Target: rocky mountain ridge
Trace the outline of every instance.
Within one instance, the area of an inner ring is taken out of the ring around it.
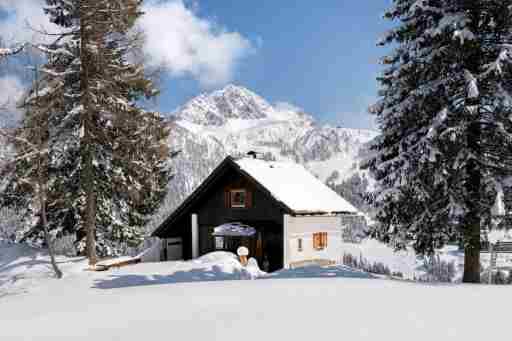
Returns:
[[[172,150],[182,151],[172,162],[175,177],[170,184],[169,196],[161,212],[162,218],[169,214],[186,196],[192,192],[227,155],[238,157],[244,156],[249,151],[257,151],[266,159],[301,163],[324,182],[338,183],[360,172],[359,165],[367,143],[377,135],[376,131],[344,128],[318,124],[313,117],[290,105],[280,104],[271,104],[260,96],[243,87],[233,85],[229,85],[222,89],[208,94],[201,94],[186,103],[169,116],[171,135],[168,142]]]

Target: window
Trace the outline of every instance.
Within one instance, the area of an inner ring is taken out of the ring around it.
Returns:
[[[247,197],[245,188],[240,190],[231,190],[230,194],[231,200],[231,207],[234,208],[246,208],[246,201]]]
[[[297,240],[297,244],[298,252],[302,252],[303,248],[302,243],[302,238],[298,238]]]
[[[316,250],[322,250],[326,248],[327,246],[327,236],[328,236],[327,232],[321,232],[319,233],[314,233],[313,236],[313,248]]]
[[[215,239],[215,250],[224,250],[224,237],[218,236],[216,236]]]

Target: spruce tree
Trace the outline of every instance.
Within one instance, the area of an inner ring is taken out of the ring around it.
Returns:
[[[136,20],[142,13],[140,0],[83,0],[80,7],[81,29],[81,66],[80,81],[81,97],[80,102],[81,140],[80,157],[82,161],[81,181],[84,209],[83,213],[88,253],[92,265],[95,261],[93,244],[96,237],[102,247],[107,250],[124,245],[136,245],[142,240],[143,228],[150,214],[156,210],[163,199],[168,179],[167,159],[169,154],[166,145],[168,132],[162,119],[158,114],[147,112],[138,107],[137,100],[143,97],[149,98],[157,93],[152,84],[146,77],[142,65],[130,62],[129,56],[137,46],[139,37],[131,33]]]
[[[47,63],[36,71],[37,87],[35,83],[23,100],[22,108],[26,110],[20,126],[16,131],[16,138],[25,139],[32,144],[36,144],[35,135],[28,133],[36,127],[41,127],[41,122],[44,122],[45,133],[40,135],[47,149],[45,172],[47,181],[46,192],[46,204],[47,228],[57,237],[63,235],[76,233],[76,224],[79,213],[73,200],[78,192],[79,183],[77,174],[79,162],[76,158],[76,151],[79,146],[77,116],[74,111],[79,93],[80,52],[76,40],[79,24],[78,1],[62,1],[48,0],[45,10],[52,22],[58,24],[61,28],[60,32],[53,32],[56,36],[50,44],[36,46],[46,55]],[[26,220],[21,240],[41,245],[45,244],[44,231],[38,209],[32,203],[37,199],[36,194],[31,188],[24,185],[24,177],[34,171],[33,166],[36,162],[35,155],[17,162],[15,172],[8,178],[8,185],[2,193],[0,205],[12,207],[24,208]],[[25,146],[17,144],[16,155],[23,155]]]
[[[48,249],[51,263],[57,278],[61,278],[62,274],[55,259],[53,244],[54,239],[49,229],[48,224],[47,206],[49,177],[48,178],[49,154],[48,142],[49,138],[49,131],[47,109],[47,102],[39,102],[39,87],[38,70],[36,66],[34,70],[35,77],[34,82],[34,99],[30,95],[25,101],[26,114],[22,127],[18,128],[13,135],[6,134],[4,131],[0,131],[0,135],[7,137],[16,148],[16,157],[8,163],[2,173],[12,177],[16,182],[11,181],[7,190],[3,195],[2,203],[7,200],[8,205],[12,205],[12,200],[6,199],[12,196],[12,192],[25,194],[25,196],[14,196],[14,202],[22,201],[27,213],[34,211],[37,218],[37,223],[41,230],[43,242]]]
[[[480,282],[480,244],[482,232],[488,227],[497,190],[512,170],[512,0],[395,0],[384,16],[398,24],[386,34],[381,44],[393,46],[392,52],[382,60],[386,69],[378,79],[381,85],[379,102],[371,109],[376,115],[382,133],[373,146],[373,152],[368,165],[380,185],[376,198],[379,225],[374,232],[375,236],[402,249],[411,243],[419,254],[431,254],[451,240],[463,244],[465,255],[464,282]]]
[[[129,246],[137,246],[142,239],[145,225],[151,215],[159,206],[165,195],[169,174],[167,162],[169,151],[166,143],[169,132],[159,113],[146,112],[137,105],[142,97],[149,98],[157,93],[151,81],[147,79],[141,64],[131,62],[130,54],[138,47],[139,36],[133,33],[133,25],[140,14],[140,1],[131,0],[113,1],[47,0],[46,13],[62,30],[51,44],[38,47],[47,54],[47,63],[41,70],[39,92],[31,90],[26,100],[27,105],[36,102],[44,105],[41,109],[48,123],[48,134],[44,136],[48,151],[48,192],[46,206],[49,228],[56,236],[71,234],[77,235],[77,248],[80,253],[86,252],[92,265],[96,262],[97,252],[100,256],[121,254]],[[30,208],[34,193],[20,185],[22,177],[32,163],[28,161],[16,165],[17,169],[4,192],[0,205]],[[43,233],[39,219],[31,219],[35,221],[24,233],[24,239],[41,242]],[[21,128],[32,124],[32,115],[27,111]],[[40,213],[29,209],[27,217],[36,217]]]

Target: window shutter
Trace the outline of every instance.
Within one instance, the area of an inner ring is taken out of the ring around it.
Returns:
[[[253,194],[251,190],[246,190],[246,208],[252,208],[253,206]]]
[[[231,202],[230,191],[231,190],[227,189],[225,191],[225,208],[230,208],[231,206]]]
[[[327,247],[327,239],[328,235],[326,232],[322,234],[323,239],[322,243],[322,247],[325,248]]]

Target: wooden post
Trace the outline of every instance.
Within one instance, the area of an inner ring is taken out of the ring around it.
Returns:
[[[288,233],[290,219],[290,215],[286,214],[285,214],[283,218],[283,268],[288,270],[289,266],[289,242],[288,244],[289,236],[289,231]]]
[[[198,219],[198,215],[196,214],[192,214],[191,218],[192,222],[192,258],[194,259],[199,257],[199,234]]]
[[[489,271],[489,275],[488,284],[492,284],[493,272],[493,270],[495,266],[495,262],[493,261],[494,257],[494,244],[491,242],[489,242],[489,248],[490,260]]]

